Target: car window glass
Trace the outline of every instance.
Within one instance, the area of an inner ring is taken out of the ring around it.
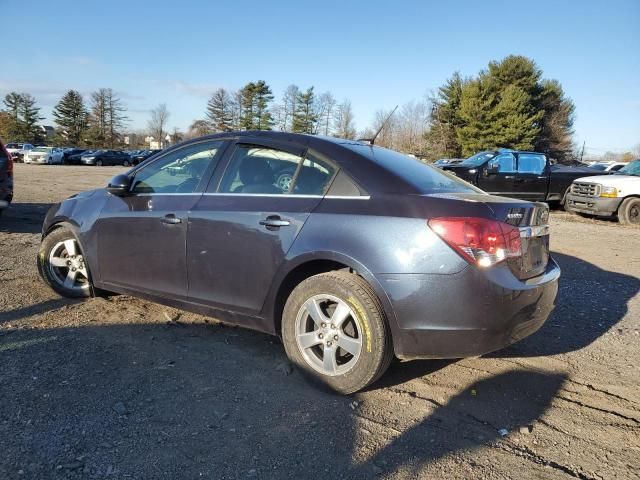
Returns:
[[[132,191],[136,193],[191,193],[195,191],[205,172],[212,162],[217,161],[217,154],[224,142],[219,141],[215,142],[205,142],[184,147],[174,151],[153,162],[136,172],[134,179]]]
[[[307,195],[324,195],[335,172],[335,168],[329,163],[321,159],[316,155],[309,152],[303,162],[295,179],[294,185],[291,191],[292,194]]]
[[[236,147],[222,180],[220,188],[220,193],[267,194],[281,194],[289,192],[298,164],[303,160],[300,156],[269,147],[239,144]]]
[[[516,161],[514,155],[509,153],[499,155],[490,161],[490,166],[498,166],[498,171],[501,173],[512,173],[516,171]]]
[[[518,160],[518,173],[526,173],[541,174],[546,166],[546,160],[543,155],[533,154],[520,154]]]

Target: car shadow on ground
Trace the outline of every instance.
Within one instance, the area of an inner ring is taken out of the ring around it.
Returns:
[[[578,350],[589,345],[616,326],[624,317],[628,310],[628,302],[640,292],[640,278],[602,269],[590,263],[575,257],[554,252],[553,257],[560,265],[562,272],[555,310],[540,330],[531,336],[505,349],[488,355],[494,357],[520,357],[543,356],[565,353]]]
[[[533,424],[546,411],[566,377],[562,375],[513,370],[493,376],[472,385],[479,395],[471,397],[467,388],[441,403],[415,396],[406,400],[425,404],[412,412],[428,412],[406,427],[376,422],[380,411],[393,411],[393,416],[404,417],[393,393],[369,392],[344,398],[313,387],[297,372],[279,368],[286,359],[279,341],[258,333],[217,325],[168,323],[122,324],[112,323],[71,328],[5,330],[0,338],[0,397],[6,407],[0,413],[0,478],[12,478],[21,469],[25,478],[59,478],[61,474],[89,477],[109,475],[138,478],[367,478],[399,472],[414,472],[451,453],[470,452],[499,438],[498,429]],[[378,438],[388,439],[374,448],[366,440],[374,429]],[[73,305],[69,317],[83,317],[83,305]],[[102,311],[118,308],[104,301]]]
[[[52,204],[50,203],[18,203],[14,202],[4,211],[0,217],[0,233],[40,233],[43,221],[48,210]]]

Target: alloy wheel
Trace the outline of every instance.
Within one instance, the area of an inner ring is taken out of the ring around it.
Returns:
[[[59,242],[51,249],[48,260],[48,267],[51,274],[51,278],[63,287],[72,290],[80,291],[88,289],[90,285],[85,261],[78,244],[75,239],[69,239]]]
[[[297,345],[304,359],[308,365],[321,374],[331,376],[341,375],[352,369],[358,361],[362,347],[362,332],[361,323],[358,317],[346,302],[335,296],[326,294],[320,294],[309,298],[302,306],[297,314],[295,328]]]

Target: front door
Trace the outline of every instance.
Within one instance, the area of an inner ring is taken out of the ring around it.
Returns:
[[[248,314],[257,314],[261,310],[274,276],[309,215],[321,200],[336,170],[331,163],[308,152],[302,147],[266,143],[257,140],[236,144],[221,180],[210,187],[190,213],[187,255],[189,278],[189,301]],[[280,181],[285,174],[291,175],[288,182]]]
[[[516,159],[515,155],[511,153],[502,153],[491,159],[480,173],[478,182],[481,189],[490,194],[508,196],[514,196],[514,182],[517,170]],[[495,169],[497,166],[497,171],[490,172],[491,168]]]
[[[205,141],[170,151],[133,172],[131,194],[123,197],[110,196],[97,222],[99,277],[105,288],[111,286],[176,298],[185,298],[187,293],[186,244],[188,213],[199,200],[224,146],[223,141]]]

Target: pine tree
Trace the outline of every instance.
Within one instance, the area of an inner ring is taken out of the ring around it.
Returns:
[[[233,111],[234,107],[233,102],[233,97],[223,88],[216,90],[208,101],[206,115],[207,119],[211,126],[213,132],[224,132],[233,130]]]
[[[6,138],[12,141],[26,141],[24,134],[24,126],[23,126],[19,116],[20,106],[22,102],[22,95],[16,92],[11,92],[4,97],[4,102],[8,115],[6,128]]]
[[[40,117],[40,108],[36,106],[36,99],[29,94],[22,94],[19,109],[20,120],[24,132],[25,140],[32,143],[37,143],[42,141],[42,132],[37,123],[45,117]]]
[[[83,99],[80,93],[74,90],[69,90],[60,100],[53,110],[53,116],[60,131],[60,136],[67,142],[73,145],[78,145],[83,141],[87,126],[88,113],[85,107]]]
[[[535,150],[547,154],[552,158],[564,160],[569,158],[574,148],[572,139],[575,107],[572,101],[564,96],[563,88],[557,80],[543,80],[541,84],[542,88],[539,98],[539,104],[544,112],[540,125],[540,134],[535,143]]]
[[[427,142],[430,146],[431,154],[435,157],[446,157],[457,158],[461,156],[461,147],[456,136],[458,128],[462,125],[459,113],[462,92],[462,88],[465,82],[461,77],[458,72],[454,72],[451,78],[447,80],[445,84],[439,88],[436,96],[431,98],[432,106],[431,118],[429,128],[426,137]]]
[[[262,80],[255,82],[250,82],[240,90],[242,111],[240,119],[240,128],[247,130],[270,130],[273,125],[273,119],[269,109],[269,105],[273,99],[273,96],[270,87]]]
[[[315,111],[315,103],[314,86],[308,88],[305,92],[299,92],[296,104],[296,109],[294,115],[292,129],[293,132],[306,133],[314,133],[317,120],[317,117]]]

